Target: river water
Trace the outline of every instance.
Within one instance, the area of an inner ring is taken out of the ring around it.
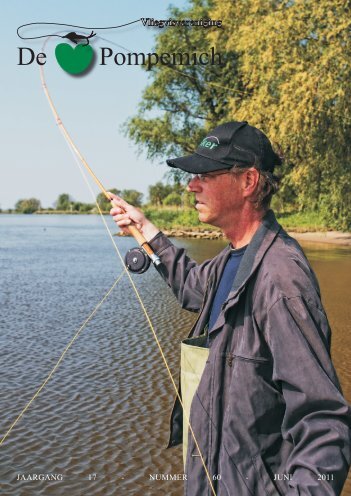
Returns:
[[[173,401],[172,385],[151,331],[127,276],[123,275],[120,281],[80,334],[45,387],[31,404],[0,447],[0,495],[5,496],[68,495],[72,496],[125,495],[182,495],[182,481],[158,480],[161,474],[182,474],[181,447],[167,450],[169,414]],[[123,269],[100,218],[96,216],[50,216],[0,215],[1,325],[0,400],[0,438],[4,435],[46,378],[69,342],[121,273]],[[350,325],[351,319],[350,291],[351,249],[308,244],[304,248],[320,281],[323,299],[333,331],[332,355],[346,398],[351,399],[350,349],[351,341]],[[177,379],[180,343],[196,316],[180,309],[170,291],[152,267],[147,273],[133,278],[154,326],[173,376]],[[225,245],[223,241],[183,240],[173,241],[187,248],[191,256],[200,261],[213,256]],[[136,243],[131,238],[114,238],[123,254]],[[59,478],[64,480],[30,481],[34,474]],[[351,496],[351,480],[344,487],[343,496]],[[116,229],[111,219],[106,218],[113,233]]]

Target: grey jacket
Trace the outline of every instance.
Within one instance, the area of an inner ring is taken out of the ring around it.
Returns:
[[[228,298],[215,325],[209,333],[210,354],[191,408],[190,421],[218,496],[330,496],[340,495],[350,465],[350,410],[344,398],[330,355],[330,330],[327,318],[321,303],[318,282],[300,246],[278,224],[272,211],[269,210],[246,250]],[[163,262],[163,276],[173,291],[182,307],[200,314],[190,334],[196,336],[203,333],[209,318],[211,306],[221,274],[230,253],[229,245],[213,259],[200,264],[188,258],[184,250],[175,247],[167,237],[160,232],[150,243]],[[187,496],[203,496],[212,494],[203,466],[192,437],[189,432],[185,490]],[[182,410],[177,399],[171,417],[170,447],[182,442]]]

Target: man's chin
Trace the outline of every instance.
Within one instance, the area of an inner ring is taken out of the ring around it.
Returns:
[[[198,212],[198,218],[200,222],[208,224],[212,224],[212,220],[210,215],[204,212]]]

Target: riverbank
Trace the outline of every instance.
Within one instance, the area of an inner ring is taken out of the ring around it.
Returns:
[[[323,243],[336,245],[341,246],[351,246],[351,233],[346,233],[335,231],[327,231],[325,232],[289,232],[290,235],[299,241],[311,242],[316,243]]]
[[[197,210],[191,208],[161,207],[163,208],[149,207],[145,206],[144,211],[147,217],[165,233],[168,237],[187,238],[219,239],[224,238],[220,230],[208,225],[199,223]],[[317,243],[330,244],[341,246],[351,246],[351,232],[342,232],[328,229],[317,212],[293,212],[289,213],[278,213],[277,218],[279,222],[290,235],[300,241]],[[52,210],[42,210],[35,213],[37,214],[62,215],[96,215],[96,212],[83,213]],[[18,215],[17,213],[11,212],[12,215]],[[123,235],[121,232],[116,235]],[[108,215],[108,211],[103,213]],[[3,214],[8,213],[3,211]]]
[[[331,244],[341,246],[351,246],[351,233],[344,233],[336,231],[326,231],[308,232],[288,231],[288,234],[299,241],[316,243]],[[166,236],[170,237],[183,238],[204,239],[212,240],[217,239],[224,239],[222,232],[219,230],[199,229],[193,228],[195,229],[162,229],[162,231]],[[121,232],[117,232],[116,236],[128,236]]]

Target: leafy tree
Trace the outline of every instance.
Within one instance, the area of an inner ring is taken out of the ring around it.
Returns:
[[[120,196],[126,201],[136,207],[141,207],[143,194],[135,190],[130,190],[126,189],[121,191]]]
[[[145,90],[139,108],[138,114],[127,122],[127,134],[142,148],[146,148],[148,157],[151,158],[190,153],[203,136],[204,132],[223,120],[227,114],[228,92],[226,88],[239,89],[241,84],[237,76],[237,59],[234,52],[227,51],[226,56],[222,58],[222,65],[164,65],[160,64],[153,67],[151,76],[153,81]],[[210,51],[211,44],[206,35],[205,29],[200,27],[185,27],[177,29],[166,29],[157,36],[156,41],[155,52],[187,52],[199,54]],[[186,12],[172,6],[169,11],[169,16],[175,18],[192,18],[197,19],[209,17],[209,7],[213,4],[213,0],[192,0],[190,8]],[[155,110],[157,117],[149,117],[150,113],[155,114]]]
[[[104,194],[105,193],[101,193],[97,195],[96,201],[102,211],[109,211],[111,208],[111,203],[109,202]],[[112,188],[108,190],[110,191],[110,192],[116,195],[120,195],[120,191],[115,188]]]
[[[31,214],[41,209],[41,201],[35,198],[31,198],[29,199],[22,199],[18,200],[15,206],[16,213],[17,212],[27,214]]]
[[[163,202],[166,197],[171,193],[172,193],[172,187],[171,185],[163,184],[163,183],[159,181],[154,185],[149,186],[148,191],[149,189],[149,199],[151,204],[160,206],[163,205]]]
[[[57,210],[64,211],[70,210],[72,205],[73,200],[72,199],[69,194],[65,193],[59,195],[55,203],[54,204]]]
[[[141,148],[146,148],[149,158],[191,153],[200,139],[209,129],[227,120],[246,120],[263,130],[284,152],[285,161],[280,199],[282,203],[288,202],[299,209],[319,210],[323,214],[326,226],[351,230],[351,149],[349,145],[351,134],[351,66],[350,5],[340,0],[320,0],[316,2],[301,0],[191,0],[188,10],[170,9],[170,17],[209,17],[223,20],[223,29],[212,28],[205,31],[199,28],[167,29],[157,35],[155,50],[159,52],[203,52],[214,46],[217,53],[223,54],[223,66],[173,66],[157,65],[152,69],[151,82],[145,90],[137,115],[129,120],[127,133]],[[159,198],[155,203],[162,204],[163,200]]]
[[[236,49],[239,57],[239,68],[246,93],[243,97],[234,93],[229,95],[228,118],[246,120],[264,130],[271,138],[279,143],[284,151],[286,160],[286,173],[283,184],[294,191],[299,209],[317,209],[321,211],[328,226],[346,229],[351,228],[351,189],[350,176],[351,150],[350,146],[351,126],[351,108],[350,89],[351,67],[349,63],[351,52],[350,5],[340,0],[321,0],[317,2],[259,0],[239,1],[224,0],[215,3],[211,15],[221,18],[226,28],[220,36],[214,31],[210,36],[218,49]]]

